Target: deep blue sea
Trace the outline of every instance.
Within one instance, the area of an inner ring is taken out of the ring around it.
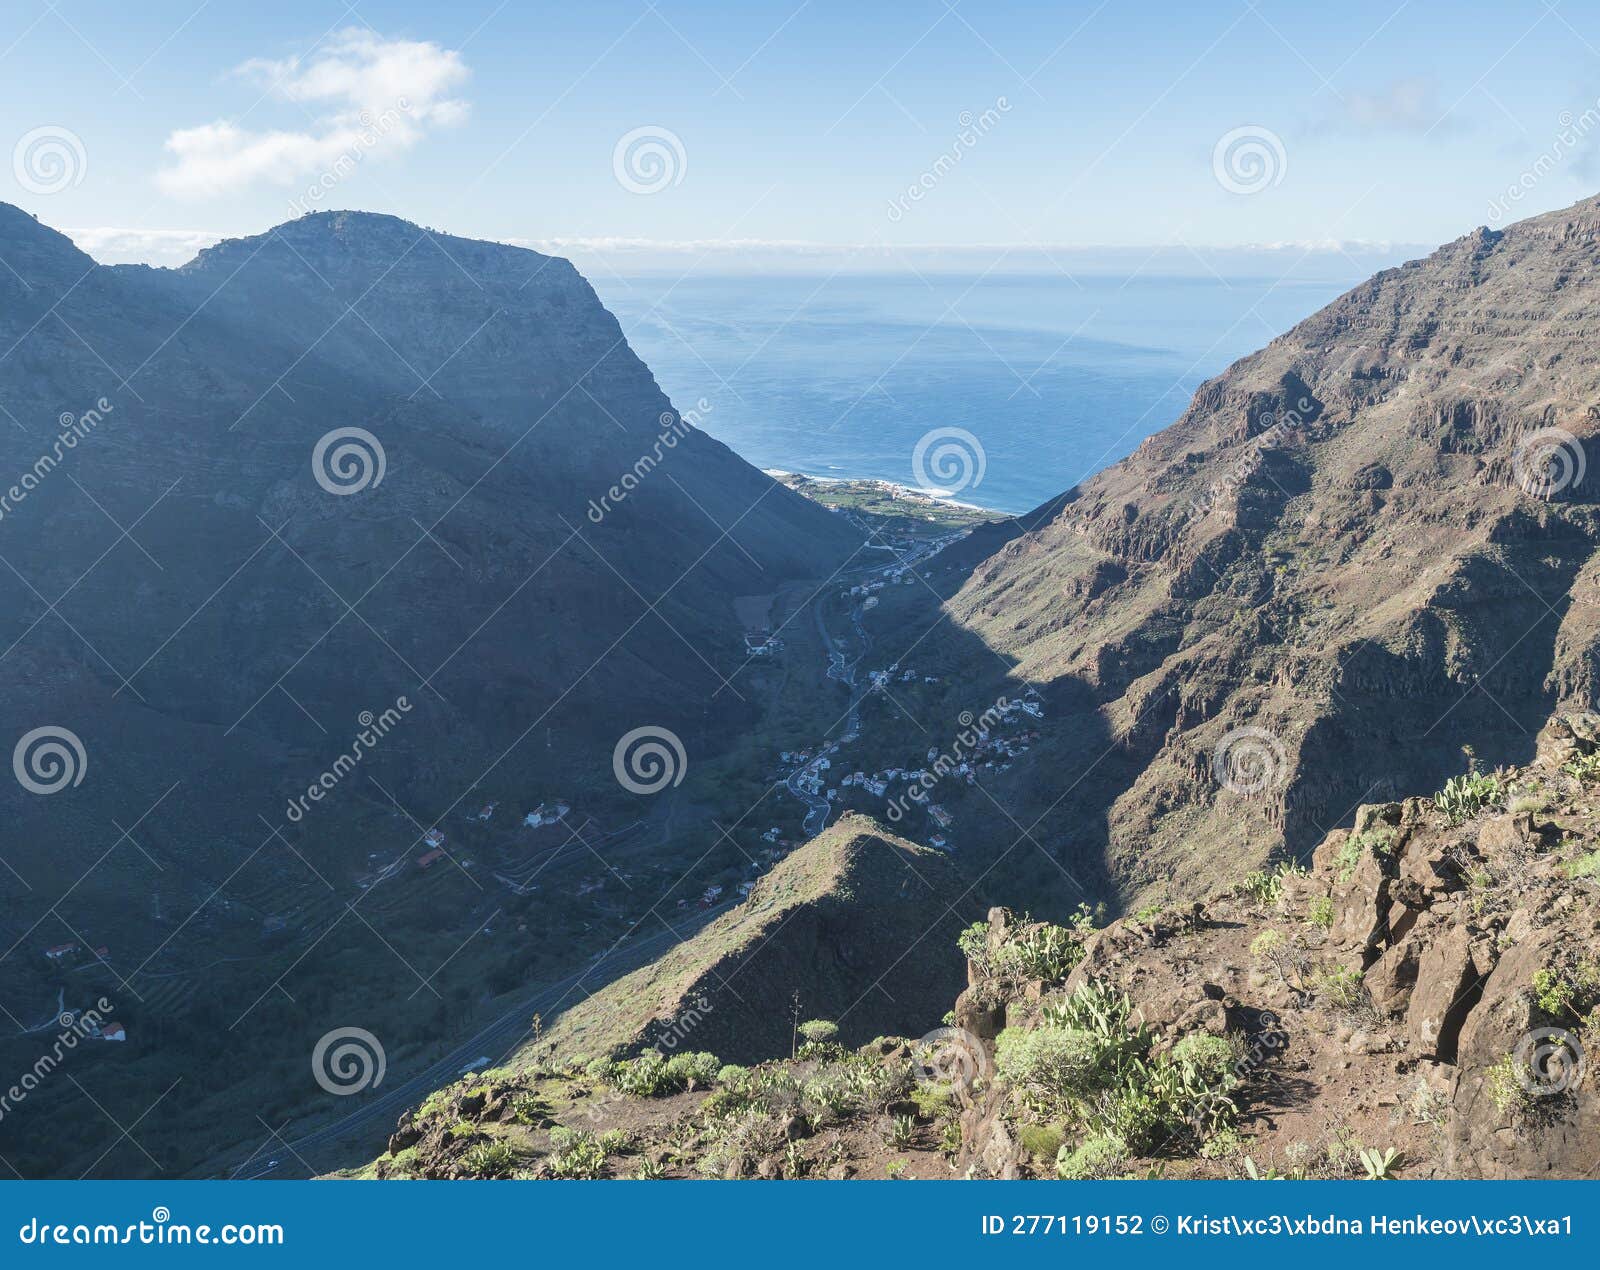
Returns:
[[[985,459],[982,481],[958,493],[959,500],[1009,512],[1024,512],[1125,455],[1180,414],[1199,383],[1326,304],[1355,280],[1274,282],[1266,279],[1061,277],[861,276],[593,277],[596,288],[680,412],[707,402],[698,424],[758,466],[826,477],[867,477],[919,485],[912,458],[918,441],[933,429],[960,428],[978,439]]]

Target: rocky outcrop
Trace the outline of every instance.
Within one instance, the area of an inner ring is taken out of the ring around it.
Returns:
[[[1013,675],[1049,688],[1058,743],[1018,765],[1014,780],[1020,821],[1043,815],[1046,832],[1074,845],[1062,862],[1077,876],[1101,863],[1133,899],[1188,897],[1270,854],[1283,848],[1301,858],[1357,805],[1436,785],[1458,768],[1457,738],[1469,736],[1485,764],[1528,762],[1531,736],[1550,712],[1599,705],[1600,605],[1566,599],[1594,592],[1600,363],[1590,338],[1600,264],[1600,198],[1490,234],[1470,234],[1407,266],[1383,272],[1201,387],[1184,415],[1121,462],[1024,518],[947,602],[951,614],[1014,665]],[[1220,779],[1214,756],[1244,736],[1266,760],[1265,778],[1239,789]],[[1373,912],[1369,929],[1342,933],[1370,948],[1387,915]]]

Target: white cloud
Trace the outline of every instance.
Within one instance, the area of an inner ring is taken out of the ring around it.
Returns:
[[[252,131],[226,119],[172,132],[164,144],[176,161],[157,172],[157,183],[167,194],[208,197],[260,181],[286,186],[342,176],[369,155],[411,147],[432,128],[460,123],[468,113],[467,103],[450,95],[470,74],[459,54],[430,42],[385,39],[368,30],[352,28],[339,33],[308,57],[248,60],[234,72],[262,88],[269,97],[298,106],[308,117],[303,130]]]
[[[165,266],[176,266],[187,262],[203,249],[216,244],[224,236],[217,232],[181,229],[143,229],[112,227],[63,228],[62,230],[80,249],[101,264],[143,263]]]

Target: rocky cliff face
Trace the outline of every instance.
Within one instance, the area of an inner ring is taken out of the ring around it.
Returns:
[[[502,800],[496,834],[541,802],[563,797],[615,828],[633,808],[612,774],[612,745],[640,725],[670,728],[701,764],[758,715],[728,678],[745,659],[736,597],[774,592],[785,579],[828,575],[858,544],[847,524],[750,467],[673,408],[587,284],[566,261],[361,213],[319,214],[208,250],[181,270],[100,266],[25,212],[0,209],[0,707],[7,750],[40,726],[69,730],[87,756],[82,780],[45,797],[9,776],[0,785],[12,870],[0,882],[0,997],[29,1025],[54,1014],[58,988],[84,985],[44,960],[42,949],[67,942],[110,947],[114,961],[96,967],[137,1039],[121,1072],[131,1089],[165,1087],[188,1060],[190,1027],[235,1051],[226,1068],[246,1080],[270,1065],[233,1025],[284,966],[340,985],[255,1034],[282,1038],[295,1054],[377,991],[348,967],[404,944],[410,961],[437,964],[495,912],[467,872],[450,870],[464,894],[363,926],[347,911],[383,865],[408,878],[424,832]],[[181,1161],[192,1140],[161,1112],[151,1124]],[[332,783],[303,817],[285,810],[339,762]],[[42,1133],[37,1168],[72,1139]],[[260,1009],[288,1008],[275,988]]]
[[[1063,745],[1017,779],[1060,834],[1108,857],[1109,872],[1129,889],[1192,893],[1274,848],[1303,854],[1359,803],[1459,771],[1461,737],[1486,761],[1528,760],[1538,725],[1554,707],[1594,705],[1600,620],[1594,437],[1600,424],[1600,358],[1594,340],[1600,283],[1600,199],[1498,231],[1476,231],[1421,260],[1380,274],[1202,387],[1184,416],[1121,463],[1018,521],[948,602],[952,615],[1030,681],[1051,685]]]

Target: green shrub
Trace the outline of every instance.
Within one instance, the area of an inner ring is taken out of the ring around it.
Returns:
[[[967,959],[981,965],[986,965],[989,959],[988,948],[989,924],[985,921],[977,921],[962,930],[957,939],[957,947]]]
[[[1436,808],[1454,825],[1460,824],[1487,809],[1504,807],[1507,793],[1502,782],[1495,776],[1487,774],[1469,773],[1449,779],[1433,800]]]
[[[798,1030],[801,1037],[809,1043],[820,1045],[835,1041],[839,1030],[835,1022],[817,1019],[800,1024]]]
[[[1364,993],[1361,973],[1338,965],[1319,972],[1313,977],[1312,988],[1327,998],[1330,1004],[1339,1009],[1352,1009],[1361,1003]]]
[[[1553,1018],[1561,1018],[1574,1008],[1577,993],[1576,986],[1560,971],[1548,968],[1537,971],[1533,978],[1533,987],[1536,1003],[1544,1014]]]
[[[710,1087],[716,1080],[721,1067],[720,1061],[715,1055],[708,1052],[686,1052],[672,1055],[666,1062],[665,1073],[667,1081],[675,1088],[697,1089]]]
[[[1125,1034],[1120,1043],[1082,1030],[1043,1025],[1031,1030],[1007,1029],[997,1038],[996,1067],[998,1076],[1014,1089],[1030,1108],[1048,1118],[1072,1115],[1098,1092],[1113,1087],[1126,1060],[1131,1057],[1136,1048]]]
[[[1600,849],[1587,854],[1579,856],[1569,861],[1562,867],[1567,877],[1572,880],[1600,877]]]
[[[1023,979],[1039,979],[1052,983],[1066,978],[1084,956],[1081,936],[1075,931],[1058,925],[1042,924],[1026,930],[1002,947],[1000,956],[1006,970]]]
[[[938,1085],[919,1082],[912,1090],[910,1095],[918,1110],[918,1114],[924,1119],[935,1120],[950,1110],[953,1105],[953,1096],[951,1088],[947,1085]]]
[[[1061,1027],[1087,1031],[1102,1037],[1109,1037],[1126,1029],[1133,1010],[1131,999],[1125,994],[1119,994],[1098,980],[1090,980],[1070,995],[1047,1003],[1041,1013],[1047,1021]]]
[[[1497,1110],[1503,1115],[1515,1115],[1527,1109],[1531,1104],[1532,1099],[1526,1087],[1516,1057],[1508,1054],[1487,1070],[1485,1078],[1485,1087]]]
[[[1334,860],[1339,883],[1349,883],[1362,860],[1368,853],[1385,861],[1394,854],[1395,834],[1391,828],[1381,827],[1358,834],[1350,834],[1341,846]]]
[[[1285,879],[1306,876],[1307,870],[1302,866],[1287,862],[1280,862],[1272,871],[1258,870],[1247,875],[1242,885],[1243,893],[1260,907],[1276,907],[1281,901]]]
[[[539,1098],[529,1091],[519,1091],[510,1097],[509,1102],[515,1122],[529,1126],[539,1121],[545,1113],[546,1108]]]
[[[502,1141],[477,1144],[469,1149],[463,1157],[463,1164],[471,1175],[478,1178],[494,1178],[503,1176],[510,1171],[515,1159],[515,1155],[510,1145]]]
[[[610,1084],[622,1092],[637,1097],[661,1097],[692,1088],[708,1088],[717,1080],[721,1061],[707,1052],[686,1052],[667,1058],[655,1049],[647,1049],[634,1059],[617,1061],[602,1059],[593,1061],[587,1069],[590,1076]]]
[[[1175,1138],[1203,1138],[1232,1122],[1236,1110],[1230,1096],[1237,1084],[1234,1049],[1226,1039],[1203,1035],[1186,1036],[1170,1053],[1151,1058],[1151,1036],[1143,1026],[1133,1024],[1129,998],[1093,981],[1068,998],[1044,1006],[1041,1025],[1029,1031],[1008,1028],[997,1040],[996,1071],[1027,1111],[1042,1120],[1072,1119],[1096,1135],[1112,1135],[1133,1152],[1154,1149]]]
[[[588,1132],[558,1126],[550,1131],[550,1151],[548,1162],[555,1177],[567,1180],[591,1180],[600,1177],[607,1159],[607,1153],[600,1140]]]
[[[1034,1158],[1045,1161],[1055,1161],[1060,1153],[1065,1135],[1059,1126],[1024,1123],[1017,1127],[1018,1141],[1024,1151]]]
[[[1584,782],[1600,780],[1600,751],[1586,755],[1576,756],[1563,765],[1563,771],[1574,778]]]
[[[1309,906],[1306,919],[1308,924],[1326,930],[1332,929],[1335,918],[1335,908],[1332,898],[1327,896],[1322,896],[1312,900]]]
[[[1061,1147],[1056,1158],[1057,1175],[1063,1180],[1104,1180],[1118,1176],[1125,1166],[1127,1153],[1126,1145],[1114,1135],[1101,1134],[1088,1137],[1076,1147]]]
[[[726,1064],[716,1073],[716,1082],[724,1087],[741,1088],[749,1078],[749,1069],[738,1064]]]

